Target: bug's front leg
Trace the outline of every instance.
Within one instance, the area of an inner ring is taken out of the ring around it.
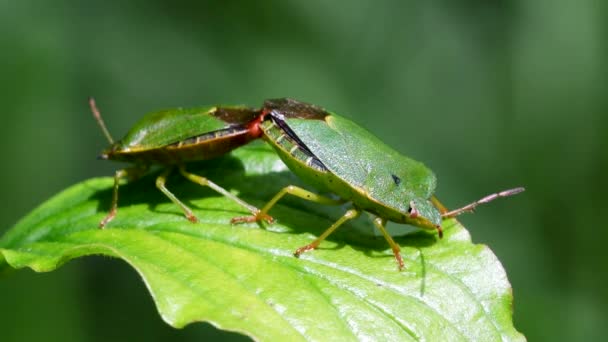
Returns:
[[[99,228],[102,229],[115,217],[117,212],[118,196],[118,191],[120,184],[121,179],[125,178],[129,178],[131,180],[138,178],[148,170],[148,165],[136,165],[136,166],[129,168],[118,170],[115,173],[114,180],[112,201],[110,210],[106,216],[99,224]]]
[[[231,223],[256,222],[269,217],[268,212],[284,195],[289,194],[310,201],[327,205],[339,205],[344,203],[346,201],[340,200],[336,200],[317,194],[296,186],[291,185],[284,188],[280,191],[260,210],[255,214],[251,216],[236,217],[231,220]]]
[[[399,270],[402,270],[404,267],[404,263],[402,257],[400,253],[400,249],[399,245],[395,242],[385,228],[386,223],[386,219],[381,218],[377,216],[373,221],[374,225],[380,230],[386,240],[389,244],[393,252],[395,258],[398,265]]]

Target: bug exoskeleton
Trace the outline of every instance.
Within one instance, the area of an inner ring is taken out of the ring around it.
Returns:
[[[237,203],[250,212],[264,220],[271,222],[272,218],[265,214],[260,214],[257,208],[243,201],[220,186],[201,176],[188,172],[184,166],[188,162],[215,158],[223,155],[260,137],[261,133],[258,128],[260,117],[259,110],[238,106],[215,106],[185,109],[174,109],[150,113],[136,123],[123,139],[115,142],[109,133],[96,106],[94,99],[90,98],[89,103],[92,111],[103,132],[111,145],[101,153],[100,158],[134,163],[134,167],[118,170],[115,174],[111,209],[105,218],[99,223],[101,229],[116,216],[118,201],[118,190],[121,178],[136,178],[145,173],[153,163],[167,167],[156,179],[156,186],[173,202],[181,208],[188,220],[196,222],[197,218],[189,207],[184,204],[165,187],[168,175],[175,167],[187,179],[202,186],[207,186]]]
[[[135,178],[146,172],[151,163],[163,165],[167,168],[157,177],[156,186],[172,201],[181,208],[189,221],[196,222],[197,218],[191,210],[166,188],[166,180],[172,169],[177,168],[184,177],[202,186],[207,186],[237,203],[250,212],[251,216],[233,218],[232,222],[274,221],[267,213],[286,194],[322,204],[335,205],[351,202],[353,207],[311,243],[295,250],[295,257],[318,247],[320,243],[344,223],[357,217],[364,211],[375,215],[373,222],[390,246],[400,270],[405,266],[398,246],[385,229],[386,222],[391,221],[436,231],[442,237],[442,220],[473,211],[478,205],[522,192],[524,188],[516,188],[495,193],[455,210],[447,210],[435,197],[436,178],[433,172],[424,165],[395,151],[364,129],[351,121],[317,106],[290,99],[267,100],[261,110],[235,106],[217,106],[188,109],[174,109],[147,114],[133,127],[121,141],[114,142],[101,117],[93,99],[89,99],[91,109],[110,145],[99,157],[106,159],[133,162],[135,166],[115,172],[111,210],[98,226],[102,228],[116,216],[120,180],[127,177]],[[259,137],[268,142],[291,171],[316,190],[336,194],[340,199],[329,198],[296,186],[287,186],[276,194],[261,210],[245,202],[206,178],[188,172],[184,167],[187,162],[218,157]]]
[[[479,204],[488,202],[496,198],[513,195],[525,190],[521,187],[491,195],[457,210],[449,211],[434,197],[436,178],[433,172],[421,163],[405,156],[391,148],[367,131],[351,121],[319,107],[291,99],[266,100],[261,112],[259,126],[265,139],[274,149],[289,169],[306,183],[319,191],[334,193],[343,200],[334,200],[295,186],[288,186],[275,195],[258,213],[251,216],[233,218],[234,223],[257,221],[265,218],[269,211],[281,198],[287,194],[318,203],[332,205],[350,202],[354,206],[313,242],[296,250],[295,256],[316,248],[323,240],[344,223],[357,217],[363,211],[375,214],[374,224],[381,232],[392,250],[399,269],[405,267],[399,247],[384,228],[387,221],[412,225],[425,229],[436,230],[442,236],[442,219],[456,216],[464,212],[471,211]]]

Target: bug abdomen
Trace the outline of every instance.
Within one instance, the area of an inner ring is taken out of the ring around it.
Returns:
[[[104,152],[100,157],[104,159],[107,159],[148,164],[154,163],[159,164],[172,164],[211,159],[221,156],[236,148],[246,144],[255,138],[247,127],[239,127],[235,128],[229,128],[207,133],[186,139],[160,147],[152,148],[138,147],[126,147],[118,143],[109,150]]]
[[[305,164],[307,166],[319,172],[326,172],[327,168],[290,129],[284,122],[277,118],[271,117],[272,118],[261,123],[261,128],[268,139],[288,153],[294,158]]]

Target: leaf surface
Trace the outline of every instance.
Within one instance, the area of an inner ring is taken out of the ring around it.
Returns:
[[[230,218],[248,214],[232,201],[175,175],[170,177],[167,187],[194,210],[201,222],[194,224],[187,221],[179,210],[155,188],[152,174],[121,187],[118,215],[104,230],[97,229],[97,224],[106,214],[111,198],[112,178],[91,179],[75,185],[52,198],[24,218],[0,239],[0,271],[28,267],[39,272],[51,271],[75,257],[97,254],[123,259],[139,273],[150,292],[163,319],[178,328],[197,321],[207,321],[222,329],[241,332],[259,340],[365,340],[497,341],[525,339],[512,325],[512,293],[504,269],[488,247],[472,244],[467,230],[455,220],[444,221],[445,237],[439,241],[434,233],[417,232],[395,237],[401,248],[407,270],[399,272],[389,247],[382,238],[369,233],[374,226],[365,216],[341,228],[316,250],[295,258],[292,254],[295,249],[309,243],[342,214],[347,207],[324,207],[294,199],[282,200],[270,213],[278,220],[272,225],[249,224],[230,225]],[[189,166],[190,171],[206,176],[259,208],[285,185],[299,183],[271,150],[264,145],[254,144],[235,151],[226,157]]]

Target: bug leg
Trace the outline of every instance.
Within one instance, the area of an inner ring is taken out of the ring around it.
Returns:
[[[118,199],[118,192],[119,184],[121,179],[127,177],[127,169],[122,169],[124,170],[119,170],[115,172],[113,189],[113,193],[111,205],[111,208],[107,215],[99,224],[99,228],[102,229],[116,216]]]
[[[294,252],[294,256],[299,257],[303,253],[317,248],[321,242],[325,239],[339,227],[345,222],[354,218],[358,217],[361,211],[356,209],[350,209],[337,221],[333,224],[326,230],[316,239],[311,243],[305,246],[299,248]]]
[[[487,203],[495,199],[502,197],[506,197],[514,195],[524,191],[525,190],[522,186],[517,188],[511,189],[488,195],[476,201],[465,206],[448,212],[442,213],[442,218],[452,218],[466,212],[473,212],[476,207],[481,204]]]
[[[250,205],[228,191],[204,177],[188,172],[183,165],[179,165],[179,170],[182,175],[189,180],[204,187],[207,186],[224,196],[232,200],[237,203],[251,212],[253,216],[259,215],[260,211],[257,207]],[[274,221],[273,218],[266,214],[262,214],[259,218],[271,223]]]
[[[437,208],[442,216],[448,212],[448,209],[434,196],[432,196],[430,200],[433,205]],[[443,231],[441,226],[439,225],[435,226],[435,228],[437,231],[439,238],[443,238]]]
[[[258,221],[268,216],[268,212],[284,195],[289,194],[310,201],[327,205],[339,205],[346,202],[342,200],[336,200],[320,195],[314,193],[296,186],[291,185],[284,188],[275,195],[262,209],[252,216],[236,217],[231,220],[231,223],[254,222]]]
[[[196,216],[195,216],[190,208],[183,203],[165,187],[166,180],[171,171],[173,167],[168,167],[156,178],[156,185],[159,190],[165,194],[168,198],[182,209],[187,219],[195,224],[198,220]]]
[[[437,208],[442,215],[448,212],[448,209],[434,196],[432,196],[430,200],[433,205]]]
[[[404,268],[404,263],[400,253],[400,249],[399,245],[395,242],[385,228],[386,223],[386,219],[381,218],[377,216],[373,221],[374,225],[380,230],[386,240],[389,244],[393,252],[395,258],[398,265],[398,269],[401,270]]]
[[[102,229],[115,217],[117,212],[118,196],[118,191],[121,179],[129,177],[132,180],[139,177],[147,171],[148,167],[146,166],[135,166],[135,167],[118,170],[115,172],[111,208],[107,215],[99,224],[99,228]]]

